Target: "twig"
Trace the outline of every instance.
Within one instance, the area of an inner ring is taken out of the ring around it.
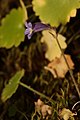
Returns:
[[[58,35],[54,36],[53,33],[49,32],[51,33],[53,37],[56,37],[55,38],[60,49],[65,61],[67,66],[69,70],[70,75],[74,84],[79,97],[80,99],[80,92],[77,84],[73,75],[73,74],[72,70],[71,70],[69,65],[64,55],[64,53],[62,49],[58,40],[57,36]]]

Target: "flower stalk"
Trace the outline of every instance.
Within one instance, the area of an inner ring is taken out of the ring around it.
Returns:
[[[66,59],[63,51],[60,45],[56,34],[56,36],[53,35],[53,33],[50,32],[50,34],[52,34],[53,38],[54,36],[60,49],[65,61],[67,66],[69,70],[70,75],[74,84],[79,97],[80,99],[80,91],[76,82],[75,78],[74,78],[72,70],[71,70],[69,65]]]

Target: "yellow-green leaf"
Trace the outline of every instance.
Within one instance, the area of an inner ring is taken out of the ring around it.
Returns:
[[[10,13],[4,18],[2,19],[0,29],[0,47],[4,47],[9,48],[13,46],[13,45],[17,47],[21,42],[22,41],[24,41],[24,37],[25,37],[24,33],[25,29],[24,27],[24,23],[26,19],[25,14],[23,8],[19,7],[18,9],[12,9]],[[27,15],[27,12],[26,13]]]
[[[51,61],[57,57],[59,58],[61,55],[61,51],[58,45],[56,39],[49,33],[50,32],[46,30],[42,32],[43,36],[41,39],[41,43],[42,42],[46,43],[47,47],[47,52],[46,50],[45,56],[47,59]],[[65,43],[66,38],[60,34],[58,34],[58,38],[61,48],[64,49],[67,47],[66,42]],[[52,31],[53,34],[56,35],[55,31]]]
[[[76,10],[78,8],[80,8],[80,0],[33,0],[32,5],[33,3],[33,8],[37,16],[38,15],[40,18],[42,22],[43,20],[43,22],[51,24],[53,26],[57,26],[61,23],[64,24],[69,21],[70,17],[75,16]],[[73,9],[74,11],[74,15],[72,15]]]
[[[8,84],[7,84],[3,90],[1,97],[2,101],[4,102],[12,96],[16,91],[19,85],[19,82],[21,78],[22,78],[24,74],[24,70],[20,70],[22,71],[19,71],[10,79]]]

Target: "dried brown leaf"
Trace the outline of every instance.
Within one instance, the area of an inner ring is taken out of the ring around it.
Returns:
[[[37,100],[39,101],[35,102],[35,111],[42,114],[43,119],[44,119],[46,115],[51,115],[52,113],[52,107],[48,105],[44,104],[44,102],[39,99]]]
[[[45,67],[46,70],[48,70],[53,74],[54,78],[61,77],[59,78],[64,78],[66,73],[67,73],[69,69],[67,65],[63,56],[62,57],[62,54],[60,58],[56,58]],[[72,69],[74,68],[74,64],[70,56],[71,55],[64,55],[71,70]]]

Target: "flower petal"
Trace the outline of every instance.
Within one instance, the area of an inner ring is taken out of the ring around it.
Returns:
[[[39,31],[51,29],[51,27],[50,26],[43,23],[38,22],[38,23],[35,24],[33,29],[35,33],[36,32],[40,32]]]
[[[25,22],[25,26],[28,28],[32,28],[32,23],[30,21],[29,23]]]
[[[28,29],[25,30],[25,35],[29,34],[30,32],[30,30]]]
[[[32,28],[32,23],[30,22],[27,24],[28,28]]]
[[[32,35],[33,34],[28,34],[28,39],[31,39]]]

